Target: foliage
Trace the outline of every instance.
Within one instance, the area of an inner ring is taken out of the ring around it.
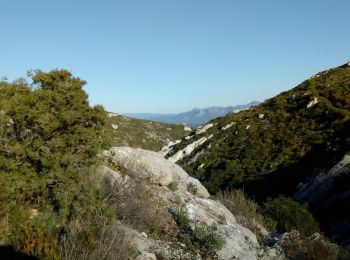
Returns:
[[[198,223],[193,229],[190,225],[190,222],[185,211],[182,209],[172,213],[175,221],[179,228],[179,239],[191,250],[199,252],[203,258],[211,257],[215,257],[215,252],[223,246],[224,241],[222,237],[218,234],[216,226],[209,226],[204,223]]]
[[[320,260],[318,259],[331,260],[342,259],[343,256],[345,256],[343,252],[340,252],[339,248],[334,244],[331,243],[324,238],[320,235],[312,236],[305,238],[300,238],[297,234],[295,237],[295,232],[291,232],[289,236],[285,238],[281,244],[281,246],[287,259],[294,260]]]
[[[197,186],[190,182],[189,182],[187,186],[187,190],[191,193],[195,195],[197,194],[198,190]]]
[[[281,196],[273,199],[268,198],[264,205],[264,211],[266,215],[276,221],[277,225],[277,231],[282,232],[288,232],[294,230],[298,230],[302,235],[307,236],[319,231],[319,226],[315,219],[309,211],[307,205],[299,203],[289,198]]]
[[[275,229],[276,224],[273,220],[263,216],[260,207],[256,202],[251,199],[247,198],[242,190],[236,190],[229,192],[219,192],[217,195],[218,200],[224,205],[232,212],[236,219],[238,223],[249,229],[257,235],[259,235],[260,231],[260,226],[266,227],[272,231]]]
[[[107,119],[107,129],[113,146],[126,146],[150,150],[159,152],[163,146],[167,145],[170,140],[174,141],[181,138],[187,133],[184,129],[184,125],[176,125],[146,120],[130,118],[120,115],[109,113],[109,117]],[[111,126],[114,125],[116,129]]]
[[[293,196],[298,185],[306,182],[316,174],[328,170],[341,160],[346,153],[350,154],[350,66],[346,65],[321,72],[292,89],[282,93],[258,105],[237,113],[232,113],[220,118],[212,120],[213,127],[209,129],[204,134],[194,135],[189,140],[185,139],[170,152],[170,157],[184,147],[205,136],[213,135],[211,139],[193,151],[191,155],[178,162],[188,173],[202,182],[211,194],[227,190],[244,189],[245,193],[259,202],[263,202],[269,197],[277,197],[282,194],[286,196]],[[344,244],[349,243],[348,209],[350,204],[349,196],[345,195],[350,186],[350,178],[340,177],[327,195],[320,201],[310,204],[310,209],[321,224],[322,229],[331,237]],[[333,198],[326,203],[327,198]],[[224,130],[227,125],[231,126]]]
[[[2,239],[1,244],[14,244],[16,249],[31,255],[35,255],[44,257],[59,258],[61,254],[57,248],[57,240],[68,224],[83,212],[87,219],[95,211],[104,207],[100,193],[92,178],[97,160],[97,154],[102,147],[107,145],[109,141],[104,138],[106,131],[104,126],[107,115],[101,106],[90,107],[85,93],[82,88],[86,82],[73,76],[66,70],[54,70],[49,73],[38,71],[31,74],[32,84],[19,80],[11,83],[5,82],[0,82],[0,202],[3,206],[0,210],[0,219],[7,219],[0,223],[0,230],[7,231]]]
[[[152,193],[146,185],[146,184],[140,181],[141,182],[130,183],[126,188],[116,184],[105,199],[115,210],[118,219],[124,223],[129,225],[136,229],[145,231],[152,236],[156,238],[173,238],[174,223],[173,226],[171,216],[164,208],[166,207],[160,201],[153,197]]]

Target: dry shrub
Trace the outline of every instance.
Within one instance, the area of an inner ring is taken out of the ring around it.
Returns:
[[[134,182],[127,185],[115,185],[111,190],[110,194],[107,196],[106,201],[114,206],[116,209],[118,219],[124,223],[131,225],[134,228],[138,230],[143,230],[156,237],[168,238],[171,239],[175,224],[171,216],[166,207],[161,200],[154,197],[151,191],[144,182]]]
[[[291,232],[292,235],[288,236],[281,244],[282,247],[287,259],[294,260],[336,260],[338,255],[338,248],[322,237],[315,238],[311,237],[305,239],[301,239],[299,235],[293,235],[293,232]]]
[[[217,196],[220,202],[224,204],[234,215],[238,223],[249,229],[256,234],[260,233],[259,232],[259,225],[266,226],[264,216],[259,213],[259,205],[255,202],[245,197],[243,190],[234,190],[230,192],[218,192]]]
[[[114,259],[118,260],[131,259],[132,257],[133,248],[125,238],[125,232],[120,228],[118,222],[111,225],[107,222],[105,216],[96,214],[95,219],[94,227],[88,226],[84,223],[78,220],[70,224],[67,228],[66,234],[61,238],[60,249],[63,259],[70,260],[80,259],[93,260],[103,260]]]

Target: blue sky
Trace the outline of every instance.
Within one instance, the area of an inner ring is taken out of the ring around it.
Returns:
[[[1,0],[0,5],[0,75],[13,79],[26,75],[27,71],[33,69],[50,70],[56,68],[64,68],[88,82],[86,87],[91,103],[104,105],[107,110],[117,112],[155,112],[160,113],[181,112],[197,107],[238,105],[255,100],[262,101],[294,86],[319,71],[345,63],[350,57],[350,41],[349,24],[350,0],[296,0],[292,1],[270,0],[217,0],[173,0],[75,1]]]

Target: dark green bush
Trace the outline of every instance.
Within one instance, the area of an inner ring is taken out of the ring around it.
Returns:
[[[85,81],[72,76],[67,70],[56,70],[46,73],[38,70],[31,75],[33,81],[31,85],[22,79],[12,83],[0,82],[0,202],[2,206],[0,210],[0,219],[7,219],[0,222],[0,231],[6,231],[0,242],[4,244],[12,244],[17,249],[31,255],[35,255],[44,257],[59,258],[60,253],[56,247],[58,237],[65,229],[68,223],[84,212],[84,218],[89,219],[97,209],[104,207],[99,190],[92,178],[94,174],[99,150],[107,144],[105,137],[105,121],[107,117],[104,110],[101,106],[89,107],[87,96],[83,89]]]
[[[277,231],[282,232],[288,232],[292,230],[298,230],[302,235],[307,236],[319,231],[319,225],[309,211],[307,205],[299,203],[289,198],[281,196],[273,199],[269,198],[263,205],[265,214],[270,218],[276,221],[277,225]]]

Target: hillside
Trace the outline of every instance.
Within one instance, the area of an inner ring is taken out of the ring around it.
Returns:
[[[114,114],[106,113],[101,106],[90,106],[83,86],[87,83],[65,70],[54,70],[49,72],[35,71],[31,77],[31,84],[23,80],[12,82],[0,81],[0,259],[88,259],[92,260],[101,259],[199,259],[278,259],[283,256],[282,240],[276,240],[275,247],[260,244],[255,233],[243,226],[227,208],[217,200],[209,199],[210,195],[204,186],[196,179],[191,177],[179,166],[165,159],[160,153],[127,147],[111,147],[110,139],[111,135],[110,128],[124,130],[116,136],[123,138],[137,126],[141,132],[163,129],[171,131],[170,125],[163,124],[160,128],[146,128],[154,122],[136,121],[131,126],[122,121],[132,121]],[[270,236],[263,227],[259,227],[265,237]]]
[[[180,124],[184,123],[192,127],[197,127],[206,123],[213,119],[218,117],[223,116],[233,111],[243,110],[256,105],[260,103],[256,101],[253,101],[248,104],[235,106],[223,107],[196,108],[193,109],[193,110],[177,114],[164,114],[130,113],[125,115],[135,118],[151,120],[168,123],[175,124]]]
[[[135,141],[132,137],[160,130],[165,132],[157,135],[164,138],[172,129],[170,125],[163,124],[153,128],[154,122],[132,120],[106,111],[100,106],[90,106],[83,86],[87,83],[65,70],[54,70],[49,72],[35,71],[31,76],[32,84],[22,80],[12,82],[0,81],[0,204],[0,259],[105,259],[153,259],[253,259],[272,260],[295,259],[335,259],[340,252],[338,246],[330,242],[318,233],[318,224],[305,206],[288,199],[272,200],[265,205],[268,214],[261,213],[258,205],[245,197],[243,192],[238,191],[223,193],[213,197],[202,184],[173,162],[181,156],[166,160],[161,153],[132,147],[111,147],[113,143],[123,139],[132,140],[135,146],[139,146],[140,139]],[[183,139],[196,138],[215,128],[213,123],[202,127]],[[349,160],[346,156],[344,160],[327,175],[331,178],[341,174]],[[314,188],[307,184],[301,188],[300,196],[307,196],[307,190]],[[171,152],[175,144],[171,143],[161,152]],[[195,145],[199,146],[212,138],[200,139]],[[173,126],[175,130],[185,131],[185,126]],[[284,214],[281,218],[281,208]]]
[[[289,196],[293,196],[299,184],[309,182],[320,172],[326,172],[343,159],[350,151],[350,64],[346,64],[340,67],[321,72],[289,91],[284,92],[275,97],[270,99],[259,105],[236,114],[232,114],[213,120],[201,131],[194,132],[168,153],[169,160],[177,161],[193,176],[201,180],[211,192],[241,187],[249,194],[260,201],[283,194]],[[347,191],[350,186],[349,178],[343,174],[330,191],[333,195],[340,192],[330,205],[320,211],[318,207],[325,199],[310,204],[313,210],[331,236],[337,237],[334,232],[335,224],[344,223],[336,230],[349,229],[348,218],[350,199]],[[335,201],[338,206],[337,215],[332,217],[332,221],[325,222],[329,217],[328,209],[333,208]]]
[[[113,113],[108,113],[107,127],[111,140],[112,145],[117,146],[127,146],[146,149],[154,151],[158,151],[165,145],[172,141],[180,139],[186,135],[191,130],[190,128],[180,124],[176,125],[146,120],[130,118],[125,116]]]

